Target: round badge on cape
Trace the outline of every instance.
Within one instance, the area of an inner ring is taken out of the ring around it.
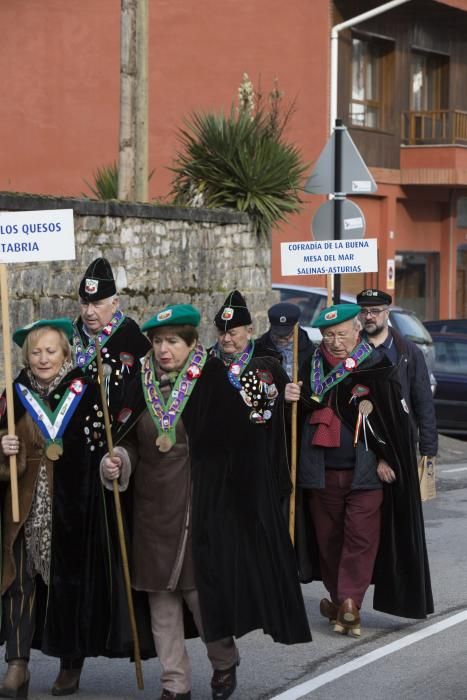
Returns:
[[[348,371],[350,371],[356,368],[357,364],[354,358],[352,357],[347,357],[344,362],[344,368]]]

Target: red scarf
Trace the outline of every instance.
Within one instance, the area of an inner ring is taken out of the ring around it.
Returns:
[[[315,410],[310,417],[310,424],[317,425],[316,431],[314,432],[311,444],[315,446],[326,447],[340,447],[341,424],[340,420],[332,408],[328,406]],[[342,362],[342,359],[333,355],[328,351],[322,342],[319,348],[327,364],[333,368]],[[331,402],[332,390],[328,396],[328,404]]]

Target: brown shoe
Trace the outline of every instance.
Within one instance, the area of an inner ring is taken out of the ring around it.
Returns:
[[[330,624],[335,625],[337,620],[338,607],[336,604],[325,598],[320,601],[320,605],[319,607],[321,615],[329,620]]]
[[[340,606],[338,610],[337,619],[336,623],[334,627],[334,631],[343,634],[349,634],[355,637],[360,637],[361,632],[360,621],[360,615],[359,610],[354,601],[349,598],[344,601]]]
[[[55,696],[62,696],[74,694],[79,688],[80,677],[82,668],[74,669],[65,669],[61,668],[51,690],[51,694]]]
[[[230,697],[235,690],[237,684],[236,679],[236,668],[239,664],[238,660],[233,666],[225,670],[214,670],[214,672],[211,680],[212,696],[213,700],[225,700]]]
[[[14,659],[8,662],[8,667],[0,687],[0,697],[7,698],[27,698],[30,678],[28,667],[28,661],[25,659]]]

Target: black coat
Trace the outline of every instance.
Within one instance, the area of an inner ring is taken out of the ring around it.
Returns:
[[[134,376],[139,376],[141,365],[141,360],[152,346],[149,340],[141,331],[136,322],[126,315],[121,323],[102,348],[103,365],[109,365],[112,371],[108,380],[109,389],[108,393],[109,407],[111,418],[115,419],[123,406],[123,397],[127,386]],[[89,339],[83,329],[83,322],[79,317],[75,322],[75,330],[86,347]],[[97,379],[97,364],[94,358],[87,367],[82,368],[85,373],[90,375],[93,379]],[[122,363],[121,356],[123,352],[131,355],[133,362],[131,367]]]
[[[99,397],[96,385],[82,374],[81,370],[75,369],[70,372],[50,395],[48,403],[53,412],[73,378],[82,378],[86,384],[84,394],[63,435],[63,455],[53,463],[52,522],[51,557],[49,583],[47,590],[40,577],[36,577],[37,585],[36,625],[33,646],[52,656],[78,657],[83,656],[131,656],[132,645],[125,600],[118,593],[123,590],[123,582],[118,563],[118,544],[110,540],[107,524],[108,520],[99,473],[99,463],[105,439]],[[15,421],[19,421],[26,412],[15,391]],[[41,436],[36,447],[30,446],[31,456],[39,456],[43,449],[43,440]],[[29,387],[28,374],[23,370],[15,381]]]
[[[428,456],[435,456],[438,451],[438,436],[434,403],[426,361],[420,349],[414,342],[407,339],[392,328],[388,330],[392,334],[399,355],[398,364],[403,395],[409,405],[412,426],[414,431],[414,439],[419,442],[420,454]]]
[[[272,432],[270,423],[253,424],[249,417],[251,410],[244,402],[238,390],[230,384],[225,366],[220,359],[209,358],[195,392],[184,410],[184,421],[190,440],[193,486],[193,548],[196,582],[200,598],[204,630],[208,642],[231,635],[238,637],[255,629],[261,629],[276,641],[288,644],[310,641],[311,637],[297,575],[293,549],[280,505],[280,484],[289,479],[284,451],[284,437]],[[254,356],[244,372],[267,372],[280,393],[288,378],[277,361],[271,358]]]
[[[383,485],[382,527],[380,543],[374,570],[374,608],[383,612],[404,617],[423,618],[434,611],[418,477],[416,450],[410,419],[401,402],[402,394],[398,370],[385,359],[375,363],[371,356],[334,388],[333,406],[340,417],[353,431],[357,417],[357,409],[354,401],[349,402],[352,387],[359,383],[371,389],[369,395],[364,397],[372,402],[374,409],[370,416],[371,424],[376,434],[384,440],[385,444],[379,443],[367,429],[368,446],[378,457],[386,460],[396,473],[396,482]],[[303,492],[297,491],[297,533],[296,538],[301,580],[307,582],[320,578],[317,549],[311,522],[305,507]],[[306,397],[311,397],[310,380],[310,361],[301,369],[304,382],[303,393],[306,402],[304,420],[316,404]]]
[[[280,501],[281,493],[291,488],[283,432],[272,430],[272,420],[262,424],[253,424],[249,418],[252,408],[245,404],[237,389],[230,384],[224,363],[215,357],[209,357],[183,411],[183,421],[189,440],[193,487],[192,510],[192,549],[196,585],[199,596],[205,639],[211,642],[232,635],[238,637],[254,629],[262,629],[276,641],[289,644],[310,641],[311,637],[297,574],[295,559]],[[276,385],[278,392],[282,391],[288,379],[277,360],[255,354],[243,374],[260,371],[264,380]],[[146,408],[140,384],[133,383],[124,403],[134,411],[126,424],[114,426],[116,438],[119,442]]]
[[[263,355],[268,355],[272,357],[276,357],[280,361],[282,360],[282,356],[274,344],[271,337],[271,330],[268,331],[255,340],[255,349]],[[315,346],[305,331],[299,327],[298,338],[298,367],[300,368],[309,356],[313,353]]]

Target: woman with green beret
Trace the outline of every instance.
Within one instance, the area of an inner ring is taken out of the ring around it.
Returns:
[[[30,676],[28,666],[31,647],[39,648],[46,654],[58,657],[75,658],[107,654],[111,622],[109,587],[112,575],[109,569],[109,551],[98,464],[103,445],[102,414],[96,386],[73,367],[70,342],[73,331],[72,322],[66,318],[37,321],[15,332],[12,339],[22,350],[24,368],[14,382],[15,435],[9,435],[6,429],[5,399],[1,399],[1,422],[0,479],[8,483],[3,500],[3,564],[1,588],[3,609],[2,638],[6,644],[7,671],[0,688],[0,697],[27,697]],[[13,522],[9,481],[9,458],[16,454],[18,462],[20,521]],[[62,694],[54,686],[52,694]]]
[[[175,305],[163,310],[141,327],[149,333],[153,348],[142,364],[141,380],[123,410],[124,418],[117,431],[121,441],[113,456],[103,459],[104,477],[126,483],[130,469],[134,469],[133,586],[149,592],[154,639],[162,667],[162,700],[190,698],[190,678],[184,642],[183,601],[191,610],[197,627],[206,644],[214,671],[211,681],[212,700],[225,700],[235,691],[238,654],[233,638],[261,628],[279,642],[293,644],[311,639],[296,569],[294,554],[280,505],[281,479],[273,450],[274,436],[270,426],[276,395],[288,379],[276,359],[251,357],[249,340],[228,366],[214,353],[208,357],[197,341],[198,312],[186,315],[185,305]],[[240,371],[230,369],[236,363]]]
[[[185,646],[184,610],[190,610],[199,634],[203,637],[202,613],[196,585],[192,546],[192,514],[191,457],[185,423],[186,410],[198,392],[207,354],[198,341],[199,312],[190,304],[169,305],[142,325],[152,344],[152,350],[144,357],[140,377],[126,394],[117,429],[118,445],[111,456],[107,455],[102,462],[103,478],[110,489],[112,479],[120,478],[120,489],[125,488],[133,471],[132,574],[132,587],[148,594],[154,643],[162,668],[162,699],[191,697],[190,665]],[[207,653],[216,674],[237,664],[237,649],[231,637],[207,643]]]

